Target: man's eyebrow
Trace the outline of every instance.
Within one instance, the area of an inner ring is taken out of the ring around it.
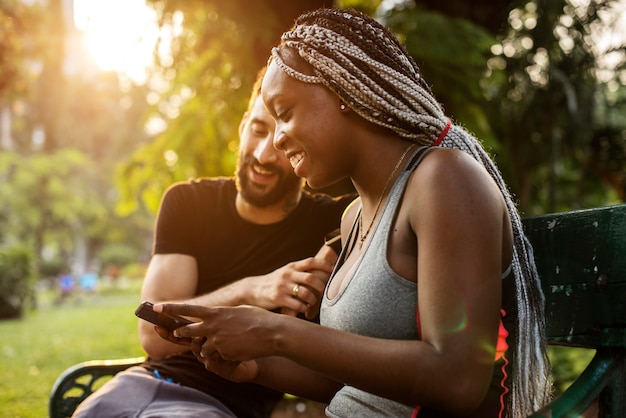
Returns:
[[[252,124],[257,124],[268,125],[267,121],[264,120],[256,116],[251,118],[250,117],[249,123]]]

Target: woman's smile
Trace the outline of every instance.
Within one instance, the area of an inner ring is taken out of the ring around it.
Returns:
[[[304,159],[305,153],[301,151],[293,154],[289,156],[289,160],[293,169],[296,170],[297,167],[300,162]]]

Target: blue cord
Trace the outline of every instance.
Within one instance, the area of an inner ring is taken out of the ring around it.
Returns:
[[[161,375],[158,370],[155,369],[153,373],[154,377],[160,380],[162,380],[170,383],[174,383],[174,381],[170,378],[165,378],[162,376]]]

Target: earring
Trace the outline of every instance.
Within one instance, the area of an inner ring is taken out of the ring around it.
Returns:
[[[347,107],[345,103],[340,103],[340,110],[346,110],[346,106]]]

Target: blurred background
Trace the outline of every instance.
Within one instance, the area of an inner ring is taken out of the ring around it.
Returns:
[[[257,71],[266,63],[270,49],[301,12],[324,6],[358,8],[389,26],[407,46],[448,114],[482,140],[500,167],[525,216],[626,202],[626,0],[444,0],[226,0],[0,0],[0,317],[12,334],[0,322],[1,355],[13,359],[21,349],[10,343],[40,311],[69,304],[77,309],[78,302],[131,288],[135,298],[151,250],[152,226],[162,193],[171,183],[199,176],[230,175],[234,172],[238,125]],[[90,347],[59,365],[61,371],[75,360],[126,355],[124,350],[96,352]],[[131,315],[127,354],[139,355]],[[21,377],[39,376],[41,367],[31,364]],[[53,369],[40,386],[49,388],[59,369]],[[0,386],[0,404],[11,401],[7,387]],[[326,192],[339,193],[350,189],[350,184],[339,184]],[[57,343],[66,349],[69,343],[62,338]],[[29,416],[17,411],[8,416]]]

